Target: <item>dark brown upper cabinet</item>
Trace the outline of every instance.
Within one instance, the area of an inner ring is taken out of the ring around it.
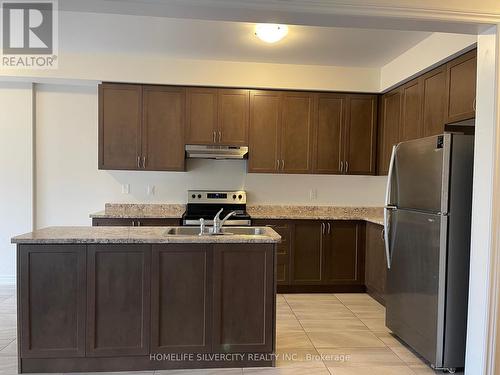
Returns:
[[[251,92],[251,106],[249,138],[249,156],[248,171],[259,173],[309,173],[312,169],[312,142],[314,95],[310,93],[294,92],[262,91],[256,90]]]
[[[280,157],[280,171],[283,173],[308,173],[312,171],[312,146],[314,103],[314,95],[311,93],[297,92],[283,92],[281,128]]]
[[[250,116],[249,139],[249,150],[248,171],[258,173],[278,173],[278,159],[280,150],[279,143],[280,136],[281,114],[280,110],[281,106],[281,92],[275,91],[260,91],[252,90],[250,96]]]
[[[142,85],[110,84],[100,84],[99,90],[99,169],[129,170],[140,169],[141,157]]]
[[[339,94],[330,94],[326,93],[318,95],[317,104],[317,109],[316,126],[314,140],[314,165],[313,169],[314,173],[334,174],[338,174],[342,173],[343,159],[344,151],[343,142],[345,131],[346,99],[345,95]]]
[[[381,110],[380,117],[379,138],[378,147],[378,174],[387,174],[391,157],[393,145],[397,144],[400,138],[399,133],[400,129],[402,105],[402,91],[400,87],[383,95],[380,99],[380,106]]]
[[[402,99],[402,104],[401,121],[399,135],[399,141],[406,141],[419,138],[422,136],[422,120],[421,116],[422,112],[422,79],[417,78],[404,85],[401,90]]]
[[[477,50],[473,50],[451,61],[447,65],[447,108],[445,122],[450,123],[470,119],[475,117],[476,99],[476,82],[477,60]]]
[[[427,73],[422,76],[422,87],[423,91],[422,106],[422,124],[423,136],[430,136],[444,133],[444,117],[446,110],[446,66],[442,66]]]
[[[184,138],[185,94],[185,89],[177,87],[151,86],[144,86],[143,91],[143,115],[142,138],[143,169],[159,171],[164,170],[177,171],[183,171],[185,168],[184,145],[182,141]]]
[[[377,95],[363,95],[327,94],[318,94],[316,114],[316,126],[314,140],[314,173],[339,174],[374,174],[375,170],[377,109]]]
[[[184,111],[185,95],[183,87],[149,86],[103,83],[99,87],[99,169],[112,170],[155,170],[180,171],[184,170]]]
[[[187,88],[186,116],[187,122],[185,144],[195,144],[248,145],[249,103],[249,90],[237,89],[195,88]]]
[[[349,95],[347,98],[345,135],[344,146],[344,162],[342,170],[344,174],[359,175],[370,175],[375,174],[376,162],[377,114],[377,95]]]

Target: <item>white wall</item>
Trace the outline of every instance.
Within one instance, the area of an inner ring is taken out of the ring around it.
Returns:
[[[246,189],[249,194],[249,203],[341,205],[356,206],[379,206],[383,204],[385,177],[348,176],[286,175],[246,174],[246,161],[189,160],[187,166],[189,172],[149,172],[97,171],[97,86],[36,85],[36,137],[37,227],[52,225],[86,225],[90,223],[89,213],[102,210],[106,202],[150,202],[185,203],[187,189]],[[121,184],[130,184],[130,194],[121,194]],[[155,195],[146,195],[147,184],[155,185]],[[309,200],[309,189],[317,189],[317,200]]]
[[[470,48],[477,42],[477,35],[454,34],[444,33],[434,33],[384,66],[380,70],[380,80],[379,91],[383,92],[398,85],[403,81],[407,81],[425,71],[440,65],[443,61],[448,60]]]
[[[31,84],[11,83],[0,83],[0,172],[0,266],[0,283],[10,283],[15,281],[15,246],[10,243],[10,239],[13,235],[30,231],[32,227],[32,209],[33,205],[32,198],[32,114],[31,108],[32,96]]]

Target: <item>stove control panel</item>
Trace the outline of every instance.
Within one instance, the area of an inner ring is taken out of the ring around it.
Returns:
[[[246,204],[246,191],[212,191],[192,190],[188,190],[188,203],[205,203],[209,204],[213,203],[226,204]]]

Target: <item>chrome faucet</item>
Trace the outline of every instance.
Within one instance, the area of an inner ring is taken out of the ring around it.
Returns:
[[[227,214],[221,221],[220,216],[220,215],[223,211],[223,209],[220,209],[218,213],[215,216],[213,220],[213,230],[212,234],[220,234],[221,229],[226,221],[232,216],[237,213],[235,212],[237,211],[233,211]]]
[[[200,225],[200,232],[199,234],[200,236],[205,234],[205,222],[203,218],[201,218],[199,219]]]

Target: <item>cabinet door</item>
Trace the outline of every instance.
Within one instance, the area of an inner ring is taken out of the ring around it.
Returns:
[[[281,242],[277,246],[276,254],[277,258],[276,278],[278,285],[290,285],[290,276],[291,244],[292,240],[291,239],[293,225],[292,222],[284,220],[252,220],[252,224],[256,226],[269,226],[281,236]]]
[[[320,94],[318,97],[315,135],[314,140],[314,173],[338,174],[341,173],[342,147],[344,135],[345,113],[345,103],[346,105],[345,95],[329,94]]]
[[[183,88],[158,86],[145,86],[143,89],[143,115],[142,142],[143,168],[149,170],[162,171],[180,171],[184,170],[185,157],[184,144],[185,91]]]
[[[326,236],[328,239],[328,244],[324,253],[324,276],[323,281],[327,284],[364,284],[364,261],[363,257],[364,243],[363,223],[351,221],[334,221],[327,223]]]
[[[314,96],[310,93],[302,93],[284,92],[283,97],[281,135],[281,148],[280,152],[281,166],[281,171],[285,173],[308,173],[312,171],[312,158],[313,104]]]
[[[201,144],[206,145],[215,143],[217,139],[217,89],[207,88],[187,88],[186,93],[186,144]]]
[[[446,110],[446,66],[442,66],[427,73],[422,77],[423,93],[423,109],[422,113],[423,129],[423,136],[425,137],[444,133],[444,118]]]
[[[446,123],[454,122],[469,119],[475,117],[476,87],[477,55],[477,51],[473,50],[453,60],[447,64],[447,110]]]
[[[216,244],[214,248],[214,302],[213,335],[213,351],[225,353],[260,352],[271,352],[274,348],[274,309],[275,299],[274,274],[272,265],[274,264],[274,245],[252,244]]]
[[[399,134],[400,141],[406,141],[419,138],[422,136],[422,123],[421,119],[422,105],[422,80],[418,78],[402,86],[402,105],[401,126]]]
[[[25,358],[57,358],[80,357],[85,356],[85,300],[86,296],[85,281],[85,263],[86,249],[85,245],[19,245],[18,252],[18,267],[21,295],[26,297],[20,302],[19,333],[21,356]]]
[[[294,225],[293,245],[292,254],[292,284],[301,285],[306,285],[311,284],[316,285],[321,283],[322,279],[323,250],[325,238],[323,235],[323,227],[321,222],[311,220],[296,221]]]
[[[402,100],[401,89],[399,88],[383,95],[381,99],[381,135],[379,141],[378,167],[377,167],[379,175],[387,174],[393,146],[399,142],[399,133],[401,118],[401,108]]]
[[[365,284],[369,293],[380,302],[384,300],[387,266],[383,235],[383,226],[368,222],[366,225],[366,247],[365,278]]]
[[[278,168],[277,164],[279,153],[279,137],[281,118],[281,93],[276,91],[258,91],[252,90],[250,96],[250,117],[249,140],[249,149],[248,172],[261,173],[278,173]]]
[[[349,95],[347,107],[346,126],[346,134],[344,143],[345,147],[344,154],[344,173],[356,175],[369,175],[375,173],[376,141],[377,97],[374,95]]]
[[[217,143],[225,145],[248,145],[248,138],[250,90],[218,89],[218,126]]]
[[[211,332],[211,274],[212,270],[211,261],[212,252],[206,245],[194,244],[169,244],[167,245],[153,245],[152,251],[151,312],[152,316],[151,349],[152,353],[186,352],[193,353],[210,351],[212,343],[210,342]]]
[[[142,93],[142,87],[138,85],[114,84],[100,84],[99,90],[99,169],[114,170],[131,170],[140,169],[139,160],[141,153],[141,139]]]
[[[87,263],[87,310],[87,356],[113,356],[144,355],[149,353],[150,331],[150,257],[151,249],[149,245],[129,244],[95,245],[88,246]]]

